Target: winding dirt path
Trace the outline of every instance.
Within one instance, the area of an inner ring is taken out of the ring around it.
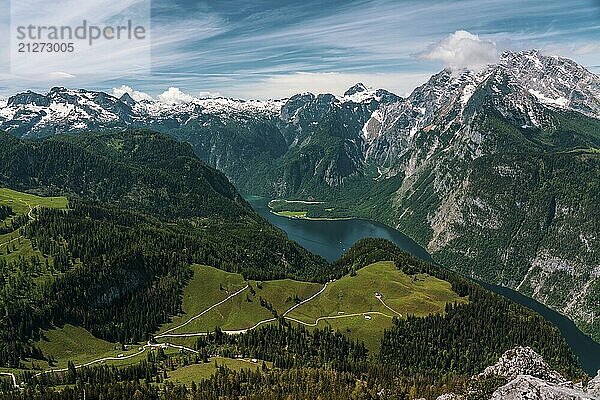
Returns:
[[[191,318],[186,322],[182,324],[172,328],[166,331],[162,334],[155,336],[155,340],[163,337],[167,337],[168,334],[174,331],[184,327],[213,309],[226,302],[232,298],[238,295],[250,287],[247,283],[245,287],[230,295],[226,298],[211,306],[200,313],[196,315]]]
[[[350,314],[346,314],[331,316],[325,316],[317,318],[314,323],[310,323],[306,322],[290,317],[284,317],[288,320],[304,325],[304,326],[315,327],[319,324],[318,323],[324,320],[339,319],[361,316],[380,315],[391,319],[394,317],[387,314],[377,311],[368,311],[364,312]]]
[[[314,299],[323,293],[328,286],[329,282],[324,284],[320,290],[308,298],[292,306],[281,315],[285,319],[305,326],[316,327],[320,321],[374,315],[380,315],[389,318],[395,317],[378,311],[368,311],[350,314],[346,314],[331,316],[323,316],[318,318],[313,322],[306,322],[292,317],[286,316],[291,312]],[[249,284],[246,284],[243,288],[231,294],[224,299],[212,305],[183,323],[167,330],[161,334],[155,336],[154,339],[169,338],[179,338],[205,336],[209,334],[208,332],[182,333],[179,334],[171,332],[183,328],[212,310],[233,298],[249,288]],[[149,349],[160,348],[174,348],[183,351],[187,351],[196,354],[200,354],[197,350],[187,347],[166,342],[162,343],[152,343],[149,341],[136,352],[125,356],[105,357],[90,361],[79,365],[75,365],[76,369],[108,361],[120,361],[130,359],[139,356]],[[253,326],[245,329],[235,330],[222,330],[223,333],[234,335],[248,332],[255,329],[264,324],[268,323],[275,322],[277,318],[270,318],[258,322]],[[49,373],[66,372],[68,368],[52,369],[35,373],[34,377]],[[10,376],[13,382],[14,388],[20,389],[16,377],[13,373],[5,372],[0,372],[0,375]],[[382,298],[381,294],[377,293],[376,296],[383,305],[395,314],[403,316],[387,305],[386,305]],[[32,211],[34,209],[30,207],[29,217],[33,220]]]
[[[323,292],[327,287],[329,283],[328,281],[318,292],[306,299],[298,303],[290,308],[285,312],[281,315],[284,316],[284,317],[292,311],[302,305],[312,300],[318,296],[323,293]]]
[[[383,299],[383,295],[379,293],[378,292],[375,296],[381,303],[382,305],[397,315],[401,317],[402,317],[402,314],[396,311],[386,304]]]
[[[249,287],[247,284],[246,287],[235,293],[218,303],[210,307],[194,317],[184,324],[166,331],[162,334],[155,336],[155,339],[170,337],[171,338],[178,338],[195,337],[206,336],[210,333],[206,332],[184,333],[179,334],[171,333],[175,330],[188,324],[193,320],[198,318],[214,308],[240,293]],[[264,324],[276,321],[276,318],[269,318],[258,322],[253,326],[248,328],[236,330],[222,330],[223,333],[234,335],[248,332],[255,329]],[[306,299],[296,304],[283,313],[282,316],[286,318],[286,315],[298,307],[312,300],[321,294],[327,287],[328,283],[326,283],[318,292]]]
[[[147,349],[152,348],[165,348],[169,347],[187,351],[197,354],[199,354],[199,352],[193,349],[183,346],[173,344],[169,343],[157,343],[155,344],[148,342],[137,352],[126,356],[118,357],[106,357],[94,360],[80,365],[76,365],[75,368],[77,369],[108,361],[118,361],[130,359],[140,355],[144,353]],[[54,369],[43,371],[32,376],[36,377],[45,374],[49,373],[62,372],[66,372],[69,368],[64,368],[60,369]]]
[[[12,243],[12,242],[22,238],[25,236],[21,235],[19,236],[14,238],[6,242],[0,244],[0,246],[8,245],[8,244]]]
[[[17,383],[16,377],[13,373],[7,372],[0,372],[0,376],[7,376],[11,377],[12,381],[13,384],[16,389],[19,389],[20,387]]]
[[[11,234],[15,232],[19,232],[20,231],[31,222],[35,221],[35,219],[32,213],[34,209],[38,207],[39,206],[33,207],[28,203],[23,200],[19,200],[25,204],[29,207],[29,211],[27,215],[29,219],[28,223],[24,226],[12,231]],[[9,244],[15,241],[24,237],[23,235],[20,235],[6,242],[0,244],[0,246],[8,245]]]

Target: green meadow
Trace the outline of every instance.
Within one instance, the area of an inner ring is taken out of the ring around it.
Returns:
[[[250,360],[240,359],[235,359],[220,357],[212,357],[209,363],[192,364],[175,370],[168,373],[168,379],[165,381],[182,384],[189,386],[193,382],[197,382],[208,378],[216,372],[218,367],[225,367],[231,370],[238,371],[246,369],[254,370],[262,367],[263,361],[257,360],[256,364]],[[265,364],[270,368],[272,365],[270,362]]]
[[[278,211],[280,212],[275,212],[277,215],[286,217],[291,218],[304,218],[306,217],[308,212],[306,211]]]
[[[29,212],[31,206],[32,208],[39,207],[63,209],[68,209],[68,201],[66,197],[42,197],[5,188],[0,188],[0,205],[6,205],[12,208],[16,214],[25,214]]]
[[[452,291],[451,284],[431,276],[422,274],[410,276],[397,269],[393,262],[378,262],[360,269],[354,277],[349,275],[330,283],[323,293],[311,301],[293,310],[288,316],[308,324],[313,324],[321,317],[336,317],[331,319],[323,319],[318,322],[317,327],[329,326],[346,333],[351,337],[363,341],[371,350],[376,350],[384,329],[390,327],[393,317],[404,317],[408,315],[424,316],[434,313],[443,313],[447,303],[467,301]],[[379,294],[385,305],[375,295]],[[352,314],[362,315],[345,317]]]
[[[269,303],[276,312],[280,315],[296,304],[295,299],[305,299],[319,291],[323,285],[312,283],[294,281],[288,279],[262,282],[252,281],[245,281],[241,275],[222,271],[209,266],[193,265],[194,275],[191,281],[184,291],[182,307],[184,313],[173,318],[171,323],[163,325],[159,331],[161,333],[183,324],[211,306],[223,300],[248,285],[248,288],[181,328],[174,330],[173,334],[214,331],[217,326],[224,330],[237,330],[249,328],[259,322],[273,317],[273,313],[261,303],[261,299]]]
[[[42,197],[5,188],[0,188],[0,206],[6,206],[10,207],[15,215],[11,216],[0,222],[0,226],[5,226],[10,229],[12,225],[13,218],[30,213],[31,210],[40,207],[62,209],[68,209],[68,201],[66,197]],[[22,229],[17,229],[0,235],[0,256],[7,261],[12,261],[22,257],[27,257],[36,256],[42,260],[43,255],[36,250],[34,250],[30,241],[22,236]]]
[[[350,275],[324,285],[287,279],[271,281],[246,281],[241,275],[202,265],[192,265],[193,276],[182,295],[182,314],[173,317],[172,321],[160,327],[156,334],[189,334],[211,332],[217,327],[226,330],[243,330],[253,327],[258,323],[282,315],[295,306],[285,317],[293,323],[305,326],[309,329],[330,327],[364,343],[371,351],[377,351],[384,330],[392,326],[393,318],[402,318],[410,314],[420,316],[444,312],[447,302],[468,302],[455,293],[448,282],[423,274],[410,276],[397,269],[393,262],[378,262],[365,267]],[[122,350],[121,345],[98,339],[81,327],[66,325],[42,332],[44,337],[35,344],[50,361],[28,360],[24,367],[43,370],[65,368],[70,360],[78,365],[107,357],[129,356],[138,352],[141,344],[133,344]],[[172,372],[168,379],[184,383],[209,377],[216,370],[212,363],[193,365]],[[196,337],[159,337],[158,341],[193,347]],[[256,367],[252,362],[241,360],[217,359],[229,368]],[[135,363],[147,357],[144,353],[128,359],[104,361],[112,365],[126,365]],[[296,305],[312,297],[309,301]]]
[[[391,327],[393,317],[401,318],[407,315],[425,316],[434,313],[443,313],[447,303],[468,301],[454,293],[449,283],[425,274],[410,276],[397,269],[393,262],[379,262],[360,269],[353,277],[349,275],[330,283],[324,291],[313,299],[297,307],[286,315],[294,322],[309,327],[329,327],[342,332],[355,339],[364,341],[369,349],[377,351],[384,329]],[[280,316],[300,301],[308,299],[322,289],[324,285],[290,280],[279,280],[266,282],[246,281],[238,274],[224,272],[211,267],[195,265],[194,276],[184,292],[183,301],[184,314],[175,317],[172,323],[166,324],[158,331],[179,334],[211,332],[217,327],[226,330],[242,330],[274,317],[270,307]],[[189,346],[194,344],[194,338],[168,338],[159,339]],[[199,316],[204,311],[247,286],[246,289]]]

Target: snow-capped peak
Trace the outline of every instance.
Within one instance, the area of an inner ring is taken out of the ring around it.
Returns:
[[[541,103],[555,107],[564,108],[579,112],[594,118],[600,118],[600,78],[580,65],[571,60],[557,56],[543,54],[539,49],[517,52],[504,52],[501,57],[500,64],[505,67],[518,84],[535,97]]]
[[[371,88],[367,88],[363,83],[357,83],[345,92],[343,96],[339,100],[342,102],[365,103],[369,103],[373,101],[380,102],[385,95],[390,95],[395,96],[388,92],[381,89],[375,90]]]
[[[137,103],[129,94],[130,93],[125,93],[118,99],[122,102],[132,107]]]
[[[20,135],[43,135],[65,130],[88,129],[101,129],[108,126],[127,126],[134,123],[150,126],[157,121],[176,121],[181,124],[212,116],[243,119],[266,117],[291,121],[300,115],[300,111],[317,119],[331,107],[345,107],[351,112],[360,113],[363,126],[363,135],[373,141],[387,132],[405,131],[408,137],[412,137],[422,130],[428,132],[434,128],[443,130],[455,122],[461,123],[465,110],[473,111],[471,98],[484,87],[503,110],[523,120],[524,125],[536,124],[536,108],[547,107],[576,111],[591,117],[600,118],[600,78],[574,62],[560,57],[548,56],[537,50],[518,52],[504,52],[498,63],[477,71],[457,71],[444,70],[434,76],[425,84],[415,89],[408,98],[404,99],[382,89],[375,90],[362,83],[357,83],[340,96],[329,94],[316,95],[309,93],[279,100],[244,100],[221,97],[196,98],[173,87],[155,98],[126,86],[114,90],[112,95],[101,92],[54,87],[46,95],[28,91],[0,101],[0,129],[15,131]],[[372,121],[364,120],[363,115],[374,117]]]
[[[362,83],[358,83],[356,84],[350,88],[344,93],[344,97],[351,96],[352,96],[358,93],[364,92],[368,90],[366,86]]]

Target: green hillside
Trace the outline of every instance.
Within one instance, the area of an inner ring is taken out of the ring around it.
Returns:
[[[317,292],[323,286],[315,283],[295,281],[291,279],[259,282],[255,281],[245,281],[241,275],[222,271],[207,266],[193,265],[194,276],[184,290],[182,306],[183,314],[174,318],[173,322],[162,326],[159,332],[170,330],[185,323],[211,306],[227,298],[248,285],[248,289],[242,290],[239,294],[184,326],[170,332],[176,334],[195,332],[213,332],[216,326],[226,330],[237,330],[249,328],[261,321],[273,318],[273,314],[266,304],[261,304],[261,299],[265,300],[279,316],[295,304],[294,299],[305,299]]]
[[[358,270],[354,276],[349,275],[330,283],[324,292],[312,301],[295,309],[289,316],[305,324],[311,325],[316,323],[318,327],[330,326],[348,334],[354,339],[364,341],[369,349],[377,349],[384,330],[392,327],[392,318],[402,318],[409,315],[424,316],[437,313],[443,314],[447,303],[463,303],[469,301],[456,294],[449,283],[424,274],[410,276],[397,269],[393,262],[378,262]]]
[[[318,284],[289,280],[280,280],[261,282],[244,280],[240,275],[223,272],[207,266],[194,266],[194,276],[184,291],[182,307],[184,313],[159,329],[159,341],[181,340],[177,343],[190,343],[189,339],[169,335],[180,335],[213,332],[217,326],[225,331],[237,331],[254,327],[262,321],[269,321],[276,317],[283,317],[289,322],[313,328],[330,326],[342,332],[352,339],[366,344],[369,349],[377,351],[384,329],[392,327],[392,319],[413,315],[424,316],[435,313],[443,314],[446,304],[468,302],[453,292],[449,283],[425,274],[409,276],[398,269],[393,262],[379,262],[362,268],[353,276],[345,276],[338,280],[328,283],[327,287]],[[381,300],[375,295],[381,293]]]
[[[50,331],[66,324],[83,328],[95,337],[110,342],[136,343],[143,340],[181,310],[180,294],[192,275],[190,264],[201,263],[244,274],[247,278],[268,279],[289,277],[322,280],[327,272],[327,263],[287,239],[284,234],[254,213],[223,175],[201,162],[187,146],[161,135],[143,131],[130,131],[119,134],[83,135],[77,138],[61,137],[38,141],[19,140],[0,132],[0,187],[10,187],[19,191],[2,190],[0,246],[1,278],[7,282],[0,294],[0,308],[4,316],[10,309],[10,317],[0,327],[0,366],[21,367],[24,360],[37,359],[44,363],[42,352],[38,346],[43,331]],[[25,191],[53,198],[45,198],[28,195]]]
[[[12,209],[17,215],[26,214],[30,211],[30,207],[34,208],[39,207],[65,209],[69,206],[66,197],[42,197],[27,193],[23,193],[5,188],[0,188],[0,206],[4,205],[12,208]]]

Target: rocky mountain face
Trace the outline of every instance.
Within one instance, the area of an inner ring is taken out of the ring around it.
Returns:
[[[136,101],[127,94],[119,99],[104,93],[56,88],[45,95],[28,92],[0,101],[0,128],[20,137],[41,137],[57,133],[142,127],[164,132],[190,143],[198,156],[225,173],[241,192],[302,199],[313,197],[353,211],[355,215],[379,220],[401,229],[427,248],[438,261],[472,277],[512,287],[568,315],[600,341],[600,189],[600,78],[572,61],[531,51],[503,54],[498,63],[477,71],[444,69],[405,98],[357,84],[341,96],[307,93],[276,101],[246,101],[231,99],[195,99],[187,103],[171,104],[150,100]]]
[[[249,101],[221,98],[195,99],[189,102],[168,104],[160,101],[144,100],[137,102],[126,92],[120,99],[104,93],[55,87],[44,95],[31,92],[22,93],[0,101],[0,129],[22,138],[39,138],[59,133],[122,129],[128,127],[143,127],[166,133],[189,142],[200,157],[224,172],[243,189],[255,189],[250,186],[257,176],[261,178],[256,187],[260,188],[266,185],[273,192],[292,194],[299,191],[303,181],[314,174],[315,184],[339,185],[347,178],[360,174],[364,168],[361,140],[356,136],[374,111],[382,104],[398,101],[399,97],[384,90],[370,90],[358,83],[339,98],[331,94],[315,95],[308,93],[294,96],[290,99],[266,101]],[[309,162],[296,163],[297,158],[305,158]],[[274,177],[284,174],[284,178],[277,181]]]
[[[368,158],[373,158],[387,180],[402,174],[402,182],[393,195],[392,206],[396,210],[388,220],[420,241],[440,261],[471,276],[515,288],[568,315],[599,340],[600,332],[597,324],[600,260],[600,227],[593,216],[600,211],[599,187],[600,161],[598,154],[600,127],[598,107],[600,79],[573,62],[555,57],[545,57],[536,52],[505,53],[500,63],[478,72],[465,71],[459,74],[445,70],[414,91],[407,100],[377,110],[388,119],[377,132],[369,132]]]
[[[560,373],[553,371],[539,355],[529,347],[518,347],[503,354],[497,363],[487,368],[481,373],[471,378],[466,394],[458,394],[450,393],[440,396],[436,400],[457,400],[478,399],[501,400],[591,400],[600,399],[600,370],[598,375],[585,384],[581,382],[574,383],[563,378]]]

